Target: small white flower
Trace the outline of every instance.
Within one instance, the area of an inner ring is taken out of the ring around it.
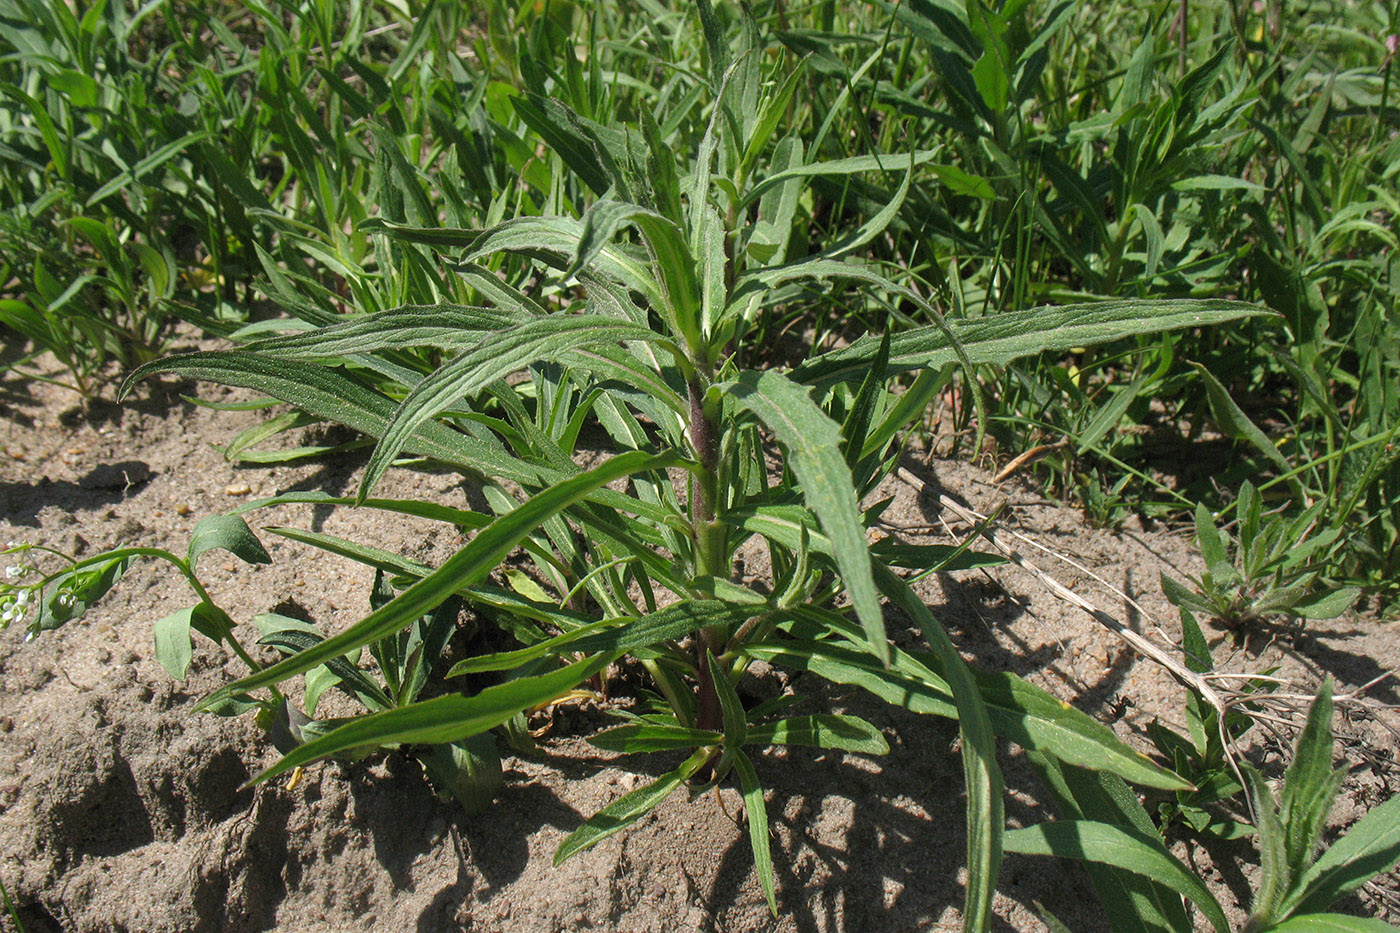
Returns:
[[[25,569],[19,566],[7,566],[5,572],[7,577],[12,579],[22,575],[25,571]]]

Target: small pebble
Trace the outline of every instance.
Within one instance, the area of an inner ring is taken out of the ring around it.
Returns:
[[[187,516],[191,510],[188,504],[182,502],[175,506],[175,510],[176,514],[182,517]]]
[[[224,572],[231,573],[235,572],[235,565],[231,562],[227,562],[222,565]]]
[[[10,733],[14,728],[14,721],[12,717],[6,716],[0,719],[0,733]]]
[[[238,481],[228,485],[225,490],[226,495],[233,496],[245,496],[251,493],[251,488],[246,482]]]

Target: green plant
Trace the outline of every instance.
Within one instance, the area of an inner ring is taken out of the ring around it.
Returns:
[[[1241,487],[1236,505],[1238,544],[1230,548],[1207,507],[1198,504],[1195,515],[1196,538],[1208,569],[1198,578],[1190,577],[1194,591],[1163,573],[1162,588],[1169,600],[1184,610],[1202,613],[1223,627],[1233,629],[1250,626],[1273,614],[1299,619],[1331,619],[1351,608],[1360,592],[1356,587],[1329,588],[1322,577],[1330,553],[1343,531],[1340,526],[1319,527],[1328,505],[1320,502],[1293,517],[1264,513],[1261,495],[1248,480]]]
[[[1321,686],[1301,733],[1278,800],[1258,771],[1246,764],[1239,765],[1247,781],[1262,869],[1242,933],[1301,933],[1314,930],[1381,931],[1393,929],[1382,921],[1325,912],[1335,902],[1400,861],[1400,799],[1390,799],[1376,807],[1318,856],[1326,823],[1346,770],[1332,770],[1332,685],[1330,679]],[[1115,775],[1068,768],[1044,756],[1034,756],[1037,766],[1066,818],[1006,832],[1006,851],[1084,860],[1114,930],[1193,930],[1192,922],[1183,907],[1183,897],[1192,902],[1218,933],[1230,930],[1222,907],[1197,876],[1170,853],[1132,791]]]
[[[1222,712],[1197,690],[1188,692],[1185,707],[1187,734],[1183,736],[1155,720],[1148,725],[1148,734],[1160,753],[1171,763],[1174,770],[1193,786],[1190,790],[1176,792],[1173,800],[1162,802],[1158,808],[1158,824],[1164,833],[1174,824],[1183,825],[1198,836],[1219,839],[1232,839],[1251,831],[1251,827],[1212,810],[1216,805],[1234,798],[1245,789],[1232,758],[1234,745],[1254,724],[1248,705],[1242,702],[1231,704]],[[1181,609],[1185,662],[1189,670],[1207,675],[1214,669],[1209,646],[1199,625],[1189,610]],[[1256,680],[1241,687],[1245,694],[1268,690],[1266,681]]]
[[[416,747],[472,740],[625,661],[643,669],[655,690],[632,720],[594,740],[627,753],[691,750],[682,764],[595,814],[562,844],[559,861],[630,824],[683,783],[740,782],[762,885],[776,911],[764,802],[754,756],[775,743],[879,753],[886,743],[878,730],[856,717],[824,711],[799,715],[773,704],[744,709],[734,685],[755,658],[809,670],[915,710],[958,718],[969,793],[967,925],[985,927],[1000,858],[1001,787],[993,736],[1168,790],[1185,784],[1120,743],[1107,728],[1013,676],[970,672],[936,620],[894,567],[936,563],[940,555],[894,543],[870,549],[860,501],[893,466],[899,438],[957,366],[991,365],[1143,332],[1201,325],[1257,313],[1245,305],[1214,301],[1100,303],[1011,313],[969,322],[947,322],[915,292],[850,257],[880,234],[901,209],[917,156],[809,162],[797,135],[777,132],[798,84],[780,56],[765,65],[752,23],[731,52],[708,4],[701,4],[712,109],[695,153],[673,144],[646,110],[638,127],[608,126],[579,115],[583,108],[533,91],[529,118],[570,170],[601,194],[581,216],[519,216],[479,230],[368,222],[361,227],[394,243],[448,252],[448,265],[491,290],[492,308],[446,304],[388,309],[230,351],[201,352],[145,365],[130,382],[162,372],[246,386],[379,439],[356,496],[342,504],[418,515],[477,533],[437,569],[317,532],[275,531],[364,562],[389,575],[399,591],[355,625],[225,687],[201,703],[207,710],[323,667],[346,682],[331,663],[367,646],[386,657],[401,652],[383,645],[454,596],[490,617],[524,647],[466,659],[449,673],[498,672],[507,679],[470,696],[453,693],[372,711],[306,741],[254,779],[260,781],[321,758],[370,746]],[[736,363],[766,312],[814,283],[837,280],[917,306],[935,323],[865,338],[785,371],[742,369]],[[889,205],[808,256],[790,256],[797,206],[811,178],[840,177],[902,162],[908,167]],[[433,458],[476,478],[494,515],[370,497],[380,477],[403,454]],[[449,358],[430,374],[393,388],[387,353],[427,347]],[[918,624],[933,651],[905,653],[887,641],[884,604]],[[735,577],[736,550],[755,537],[768,550],[774,576],[751,585]],[[576,465],[583,430],[592,425],[620,452],[587,470]],[[481,271],[501,259],[542,285],[533,294]],[[508,588],[489,579],[516,547],[523,548],[534,574],[504,573]],[[763,455],[769,438],[784,452],[782,470],[771,473]],[[919,373],[903,393],[890,391],[893,378]]]

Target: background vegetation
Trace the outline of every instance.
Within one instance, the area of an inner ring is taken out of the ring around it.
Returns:
[[[907,197],[882,235],[860,249],[951,319],[975,319],[1037,304],[1096,298],[1229,297],[1264,305],[1281,316],[1210,330],[1155,336],[974,374],[990,404],[986,428],[1002,462],[1033,449],[1044,486],[1109,524],[1130,515],[1185,515],[1197,501],[1227,514],[1240,483],[1250,479],[1272,511],[1322,504],[1336,539],[1316,556],[1328,581],[1361,585],[1389,602],[1395,598],[1400,386],[1394,216],[1400,153],[1394,104],[1395,4],[1313,3],[1284,15],[1277,3],[1009,3],[1000,9],[923,1],[910,3],[755,5],[765,75],[800,62],[770,146],[801,145],[805,162],[874,158],[883,171],[817,177],[791,212],[793,257],[821,251],[891,201],[910,151],[918,154]],[[549,113],[531,103],[547,91],[587,121],[637,125],[642,113],[666,114],[659,132],[681,151],[696,146],[707,116],[693,76],[709,67],[696,10],[653,3],[341,3],[70,5],[4,0],[0,87],[9,103],[0,117],[0,319],[35,351],[53,350],[84,395],[116,372],[160,353],[180,320],[212,334],[255,337],[273,305],[318,326],[347,311],[480,297],[461,276],[364,229],[366,219],[470,228],[517,216],[582,212],[605,181],[553,146]],[[833,285],[792,288],[772,298],[753,346],[793,363],[811,348],[926,317],[910,300]],[[952,389],[935,412],[968,456],[976,393]],[[720,6],[720,29],[740,30],[738,10]]]

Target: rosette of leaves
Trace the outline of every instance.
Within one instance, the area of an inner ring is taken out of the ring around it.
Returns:
[[[761,660],[863,688],[899,707],[958,719],[967,785],[967,926],[986,927],[1001,854],[1002,786],[994,750],[997,735],[1056,759],[1169,790],[1187,783],[1120,743],[1108,728],[1011,674],[972,672],[900,571],[969,561],[962,551],[868,542],[863,499],[892,468],[899,440],[956,366],[972,368],[1152,331],[1200,326],[1257,313],[1252,307],[1223,301],[1117,302],[1029,310],[968,322],[946,321],[917,294],[855,258],[896,217],[924,154],[809,163],[798,135],[778,133],[800,69],[763,65],[755,29],[731,52],[702,2],[711,63],[708,126],[692,157],[644,111],[638,127],[603,126],[581,117],[568,100],[531,93],[521,99],[527,121],[597,196],[583,216],[520,216],[479,230],[372,224],[377,236],[436,249],[490,304],[399,307],[232,350],[177,356],[141,368],[133,380],[162,372],[250,388],[378,439],[355,497],[288,494],[258,504],[312,501],[422,516],[473,536],[436,569],[374,547],[313,532],[273,529],[384,571],[398,589],[360,622],[214,693],[205,708],[270,687],[386,641],[454,597],[496,620],[522,647],[466,659],[449,673],[498,672],[501,682],[471,695],[456,692],[367,713],[296,746],[255,781],[364,746],[417,746],[466,741],[566,696],[624,659],[646,672],[653,700],[594,742],[627,753],[688,752],[682,763],[583,822],[556,853],[559,861],[632,824],[679,786],[738,780],[761,882],[776,912],[763,789],[755,762],[772,745],[795,744],[879,755],[887,742],[871,722],[831,711],[797,715],[782,701],[745,708],[734,686],[753,660]],[[790,369],[745,370],[733,361],[764,312],[816,283],[836,281],[919,306],[935,324],[862,339]],[[886,207],[816,253],[790,256],[808,182],[902,164]],[[404,456],[445,463],[481,485],[488,512],[372,496],[385,471]],[[380,354],[407,347],[436,349],[448,360],[425,378],[404,378]],[[887,607],[919,625],[931,651],[906,653],[884,634]],[[735,574],[736,551],[756,538],[769,553],[773,576],[756,582]],[[578,465],[584,430],[606,437],[613,455],[587,470]],[[502,564],[517,548],[534,567],[529,577]],[[782,453],[781,472],[765,462],[772,442]]]
[[[1204,615],[1231,631],[1255,625],[1269,616],[1322,620],[1336,618],[1353,606],[1361,591],[1356,587],[1331,587],[1322,576],[1329,555],[1343,533],[1341,524],[1323,528],[1321,520],[1329,505],[1319,501],[1297,515],[1264,514],[1261,495],[1250,481],[1243,482],[1236,505],[1238,540],[1233,541],[1217,527],[1211,512],[1201,503],[1195,510],[1196,539],[1207,568],[1199,577],[1190,577],[1194,590],[1163,573],[1161,580],[1165,596],[1183,610]]]

